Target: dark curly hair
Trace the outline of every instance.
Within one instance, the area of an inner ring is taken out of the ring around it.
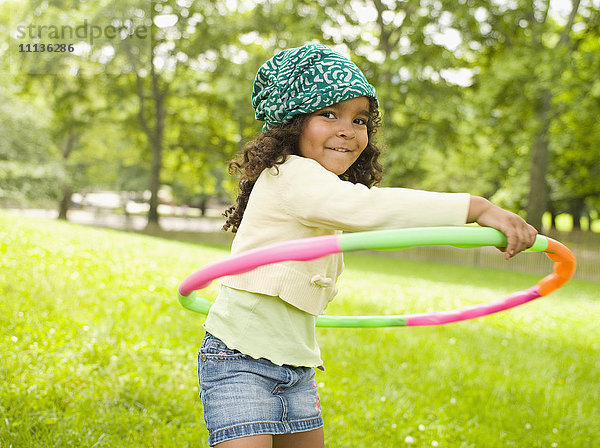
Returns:
[[[224,212],[223,216],[227,218],[222,230],[226,231],[230,229],[234,234],[238,230],[254,184],[264,169],[273,167],[284,163],[288,155],[300,155],[299,146],[299,137],[310,114],[301,114],[293,117],[288,123],[275,125],[268,131],[260,134],[253,140],[246,144],[241,153],[229,163],[229,174],[240,176],[239,193],[234,204]],[[341,174],[338,178],[355,183],[359,183],[369,187],[376,185],[381,181],[383,169],[378,159],[382,151],[373,141],[373,137],[381,125],[381,117],[375,100],[369,96],[369,118],[367,124],[368,143],[365,149],[354,163],[345,173]]]

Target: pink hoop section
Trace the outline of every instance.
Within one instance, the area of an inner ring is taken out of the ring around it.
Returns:
[[[181,296],[187,296],[194,290],[207,288],[213,280],[222,276],[225,271],[228,276],[247,272],[263,265],[291,260],[306,261],[341,252],[338,235],[326,235],[324,236],[289,241],[270,246],[266,249],[260,248],[245,252],[214,263],[199,270],[188,277],[180,284],[178,291]]]
[[[455,322],[477,318],[496,313],[521,305],[537,298],[541,297],[538,285],[532,287],[512,294],[501,300],[472,306],[456,310],[417,314],[411,314],[405,315],[406,321],[406,326],[427,326],[442,325]]]

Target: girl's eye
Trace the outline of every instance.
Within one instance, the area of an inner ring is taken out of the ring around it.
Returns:
[[[325,117],[328,118],[335,118],[335,114],[333,112],[329,111],[323,111],[325,112],[321,112],[320,115]]]
[[[354,121],[358,123],[357,124],[361,125],[365,125],[367,124],[367,120],[360,118],[359,118]]]

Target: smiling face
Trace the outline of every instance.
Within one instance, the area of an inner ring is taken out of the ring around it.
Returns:
[[[369,116],[369,101],[367,97],[363,96],[343,101],[311,113],[305,124],[299,140],[299,148],[301,156],[315,160],[328,170],[338,175],[344,174],[358,158],[368,144],[367,123]]]

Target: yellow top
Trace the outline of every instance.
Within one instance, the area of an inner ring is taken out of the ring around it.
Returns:
[[[206,331],[222,340],[228,348],[237,350],[256,359],[265,358],[278,365],[317,367],[323,364],[315,334],[316,316],[304,312],[277,297],[243,291],[221,286],[220,293],[211,308],[207,319],[203,325]]]

